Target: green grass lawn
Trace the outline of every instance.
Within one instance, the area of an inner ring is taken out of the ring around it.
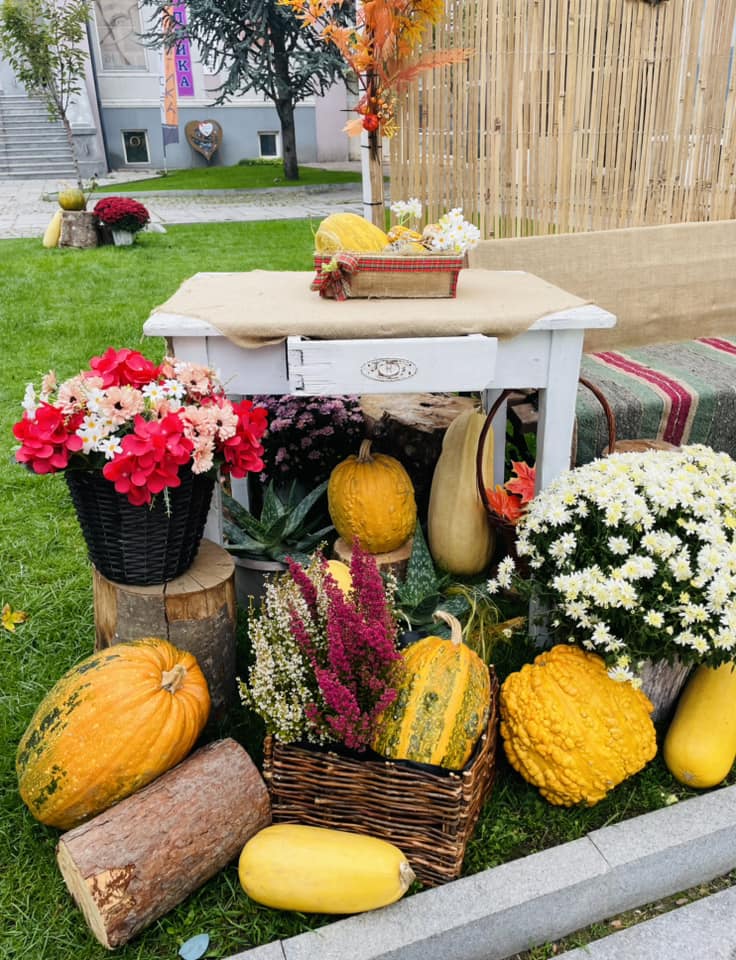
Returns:
[[[19,960],[100,960],[110,954],[95,941],[69,896],[54,862],[58,832],[34,821],[19,799],[14,768],[15,748],[39,701],[65,671],[93,651],[92,573],[62,475],[36,478],[14,463],[12,425],[20,416],[24,387],[53,367],[61,380],[71,376],[109,346],[139,348],[156,361],[164,354],[163,341],[144,341],[140,329],[153,307],[167,299],[185,278],[198,271],[234,271],[255,268],[310,269],[314,225],[307,221],[177,226],[164,235],[143,233],[132,248],[43,249],[39,240],[0,241],[0,333],[3,345],[0,373],[0,603],[28,612],[28,620],[13,633],[0,629],[2,676],[0,689],[0,958]],[[495,790],[469,846],[465,868],[468,874],[583,835],[587,831],[664,805],[668,796],[687,797],[658,760],[593,808],[555,809],[500,762]],[[116,954],[121,960],[174,958],[182,941],[201,931],[211,934],[211,957],[221,957],[326,923],[328,918],[272,911],[250,902],[240,889],[233,864]],[[218,732],[235,736],[257,757],[261,731],[253,719],[238,709]],[[518,642],[514,648],[500,651],[497,667],[501,678],[534,654]],[[241,624],[241,668],[246,652]]]
[[[95,193],[114,193],[120,190],[153,191],[184,190],[245,190],[292,186],[323,185],[360,182],[360,172],[327,170],[315,167],[299,166],[299,180],[288,180],[284,177],[283,164],[279,161],[250,161],[229,167],[214,166],[171,171],[167,174],[150,179],[139,180],[97,188]]]

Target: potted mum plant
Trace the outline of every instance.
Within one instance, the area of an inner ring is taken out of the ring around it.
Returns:
[[[247,399],[235,404],[226,398],[222,383],[211,369],[168,357],[157,365],[134,350],[109,348],[104,354],[92,358],[88,369],[59,384],[53,371],[44,377],[39,395],[31,383],[26,389],[23,418],[12,427],[19,444],[15,458],[38,475],[63,471],[93,563],[104,576],[121,583],[148,584],[164,582],[182,574],[193,561],[201,538],[218,470],[237,479],[262,469],[260,438],[266,428],[266,412]]]
[[[93,212],[104,231],[108,231],[115,245],[129,245],[134,242],[136,234],[146,226],[150,220],[150,215],[145,206],[132,198],[122,197],[105,197],[96,203]]]
[[[549,611],[549,629],[557,641],[576,643],[606,659],[611,677],[640,684],[655,702],[655,719],[661,719],[681,687],[692,664],[716,666],[733,659],[736,648],[736,588],[733,575],[736,565],[736,463],[730,457],[699,444],[675,450],[615,454],[563,473],[530,501],[518,523],[517,552],[528,563],[532,593]],[[509,584],[513,574],[507,563],[489,585],[492,592]],[[678,667],[668,686],[658,676],[662,664]]]

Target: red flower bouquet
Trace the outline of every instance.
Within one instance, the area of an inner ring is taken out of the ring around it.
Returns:
[[[98,201],[93,210],[100,223],[112,229],[123,230],[134,233],[143,229],[150,220],[149,212],[142,204],[132,198],[122,197],[107,197]]]
[[[246,400],[232,404],[214,370],[168,357],[157,366],[135,350],[109,348],[103,355],[92,358],[89,369],[58,385],[53,371],[45,377],[39,395],[30,383],[26,391],[23,417],[12,429],[20,444],[15,458],[39,475],[72,469],[100,472],[135,506],[149,504],[155,495],[180,485],[179,469],[188,464],[193,474],[205,474],[218,468],[238,479],[263,468],[261,438],[266,428],[266,410]]]

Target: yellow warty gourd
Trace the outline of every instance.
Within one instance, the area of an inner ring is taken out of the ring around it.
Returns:
[[[339,251],[372,252],[381,252],[388,243],[388,237],[382,230],[361,216],[351,213],[339,213],[330,215],[321,222],[315,235],[315,249],[317,253],[335,253]]]
[[[408,889],[414,879],[414,873],[402,852],[392,844],[374,837],[321,828],[290,824],[278,824],[263,829],[246,843],[239,860],[239,879],[246,894],[257,902],[274,909],[333,914],[350,914],[375,909],[397,901]]]
[[[53,248],[58,246],[61,231],[63,211],[60,209],[55,212],[50,221],[43,236],[42,244],[44,248]]]
[[[476,457],[479,437],[485,421],[484,415],[476,411],[467,411],[454,419],[446,431],[440,455],[433,474],[428,511],[428,541],[432,557],[439,566],[452,574],[469,576],[482,572],[490,562],[495,542],[476,484]],[[490,432],[484,444],[482,474],[487,487],[491,487],[493,479],[493,441]]]
[[[736,669],[733,663],[726,663],[717,668],[699,665],[687,683],[680,697],[677,708],[664,740],[663,755],[667,767],[676,779],[689,787],[708,788],[720,783],[730,771],[736,759]]]
[[[643,768],[656,755],[656,735],[651,718],[652,704],[644,694],[627,682],[618,682],[609,678],[603,658],[574,646],[558,645],[538,656],[533,663],[508,676],[502,687],[500,700],[501,730],[505,751],[511,765],[551,803],[566,806],[582,803],[593,806],[617,785]]]

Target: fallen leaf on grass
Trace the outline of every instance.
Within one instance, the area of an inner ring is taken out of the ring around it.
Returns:
[[[179,956],[185,960],[199,960],[206,952],[208,948],[210,939],[208,933],[202,933],[191,938],[184,943],[179,950]]]
[[[27,613],[19,610],[13,611],[10,604],[3,604],[0,620],[2,627],[9,632],[15,632],[16,625],[23,623],[27,618]]]

